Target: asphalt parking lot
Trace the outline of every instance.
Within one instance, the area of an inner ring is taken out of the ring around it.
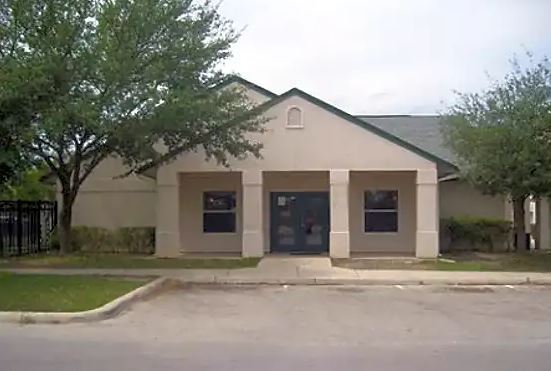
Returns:
[[[93,370],[306,370],[501,370],[547,370],[551,364],[551,287],[541,286],[457,287],[411,286],[192,286],[167,292],[135,305],[132,309],[115,318],[101,322],[61,325],[22,325],[0,324],[0,367],[1,371],[26,370],[56,371]]]

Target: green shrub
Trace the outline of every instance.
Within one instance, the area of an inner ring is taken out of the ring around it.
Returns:
[[[127,253],[146,254],[154,254],[155,236],[155,228],[120,228],[115,233],[116,246],[127,247]]]
[[[154,253],[155,234],[155,228],[151,227],[122,228],[111,230],[103,228],[93,227],[78,226],[72,228],[72,251],[90,252],[97,253],[121,253],[144,254],[150,254]]]
[[[442,233],[449,239],[449,249],[452,250],[467,247],[473,250],[486,250],[492,252],[498,246],[509,248],[512,230],[512,223],[506,220],[475,217],[455,217],[453,218],[442,219],[441,224]]]

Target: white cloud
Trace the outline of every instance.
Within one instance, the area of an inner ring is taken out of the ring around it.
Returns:
[[[338,2],[321,0],[224,0],[221,9],[223,14],[234,21],[237,28],[246,27],[240,40],[235,46],[233,59],[227,63],[225,68],[280,94],[292,87],[298,87],[351,113],[433,113],[442,108],[441,102],[453,100],[452,90],[477,90],[487,84],[486,72],[498,78],[509,70],[508,59],[515,53],[522,53],[525,48],[533,51],[537,57],[545,54],[551,57],[551,39],[549,35],[549,15],[551,11],[551,0],[509,0],[464,1],[442,0],[368,0],[342,0]]]

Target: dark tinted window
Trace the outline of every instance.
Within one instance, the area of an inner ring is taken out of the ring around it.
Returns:
[[[382,209],[392,209],[396,210],[398,207],[398,192],[395,190],[378,190],[374,191],[367,191],[365,194],[365,210]]]
[[[218,191],[214,192],[204,192],[203,197],[203,208],[205,211],[226,210],[234,210],[236,203],[236,196],[235,192]]]
[[[365,192],[364,203],[364,232],[398,232],[398,192],[395,190],[372,190]]]
[[[229,191],[211,191],[203,193],[203,231],[206,233],[234,233],[236,230],[236,193]]]
[[[203,213],[203,231],[207,233],[231,233],[236,231],[236,227],[235,222],[236,222],[235,213]]]
[[[365,212],[365,232],[396,232],[398,229],[398,217],[397,212]]]

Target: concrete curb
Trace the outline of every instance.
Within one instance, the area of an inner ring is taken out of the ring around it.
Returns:
[[[300,270],[290,273],[286,271],[282,272],[263,272],[254,267],[234,270],[180,269],[133,270],[129,269],[44,269],[40,270],[30,269],[0,269],[0,272],[4,271],[19,274],[35,274],[90,275],[128,277],[163,277],[180,283],[244,285],[354,285],[551,285],[551,273],[537,272],[462,272],[395,270],[363,270],[341,269],[334,271],[320,271],[316,270],[304,272]]]
[[[110,318],[118,314],[129,307],[133,303],[146,297],[174,283],[173,279],[166,277],[161,277],[122,296],[98,308],[90,310],[78,312],[0,312],[0,323],[40,324],[58,324],[76,322],[85,322],[98,321]]]
[[[161,277],[122,296],[98,308],[86,311],[76,312],[0,312],[0,323],[41,324],[63,324],[67,323],[101,321],[115,316],[136,302],[166,288],[190,284],[211,285],[300,285],[308,286],[321,285],[387,286],[396,285],[412,286],[416,285],[453,286],[486,286],[509,285],[551,285],[551,274],[517,274],[513,277],[405,277],[399,278],[377,277],[296,277],[258,277],[245,275],[230,277],[224,275],[218,276],[214,274],[186,275],[172,275]]]
[[[466,279],[440,278],[428,278],[418,279],[414,278],[400,279],[374,278],[316,278],[312,277],[264,278],[243,277],[199,278],[173,277],[182,284],[219,285],[302,285],[306,286],[317,285],[321,286],[326,285],[345,285],[368,286],[391,286],[395,285],[412,286],[428,286],[432,285],[437,286],[477,286],[532,285],[536,286],[551,285],[551,278],[533,278],[528,276],[521,278],[495,279],[473,278]]]

